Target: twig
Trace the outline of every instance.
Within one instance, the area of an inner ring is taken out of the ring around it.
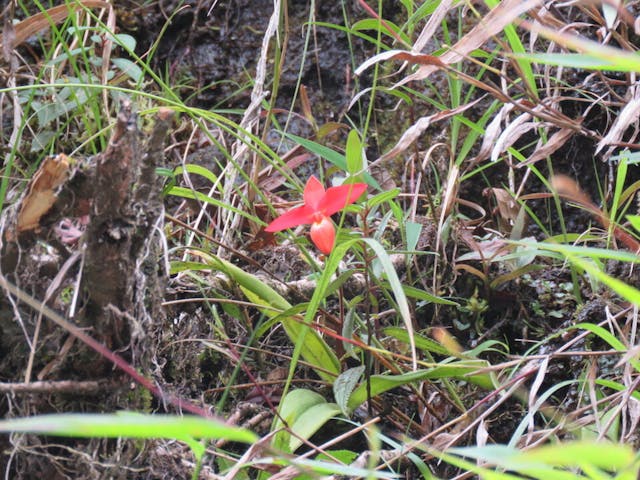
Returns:
[[[0,394],[9,393],[13,394],[20,393],[26,394],[31,393],[63,393],[86,394],[92,394],[104,391],[108,389],[116,389],[128,387],[127,385],[115,383],[111,381],[84,381],[64,380],[62,381],[43,381],[10,383],[0,383]]]

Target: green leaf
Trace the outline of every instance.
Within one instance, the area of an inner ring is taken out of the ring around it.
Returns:
[[[395,40],[395,37],[383,26],[381,24],[380,20],[375,18],[368,18],[366,19],[360,20],[354,23],[351,28],[355,31],[359,31],[370,30],[379,31],[383,34]],[[389,20],[385,20],[385,24],[399,36],[407,45],[411,45],[411,40],[399,27]]]
[[[446,356],[458,356],[455,352],[451,352],[441,344],[429,338],[423,336],[419,334],[415,334],[414,339],[415,339],[416,347],[422,351],[433,353]],[[384,334],[395,338],[405,343],[409,344],[409,337],[405,329],[398,327],[388,327],[382,330]]]
[[[321,453],[316,456],[315,460],[324,461],[329,461],[332,457],[345,464],[352,464],[359,455],[359,454],[353,451],[349,450],[326,450],[327,454]]]
[[[360,380],[365,370],[365,366],[361,365],[347,370],[338,376],[333,385],[333,390],[335,399],[342,412],[347,416],[349,415],[348,402],[353,391]]]
[[[349,132],[346,147],[346,164],[348,173],[353,176],[358,175],[363,169],[363,149],[361,140],[357,131],[354,129]]]
[[[633,463],[635,455],[631,445],[616,444],[607,442],[584,443],[580,442],[571,442],[558,445],[548,445],[520,453],[521,458],[526,461],[538,461],[557,466],[579,466],[590,465],[609,470],[620,470],[628,467]]]
[[[530,60],[534,62],[545,64],[576,68],[596,70],[609,70],[623,72],[635,72],[640,71],[640,56],[635,53],[627,52],[617,49],[610,48],[615,51],[611,57],[605,58],[601,55],[597,55],[586,53],[568,53],[564,54],[558,53],[521,53],[512,55],[514,58]]]
[[[281,316],[280,313],[291,309],[293,307],[282,296],[255,276],[212,254],[202,254],[210,265],[226,274],[239,284],[245,296],[259,308],[266,307],[261,310],[271,319],[277,315],[287,335],[293,344],[300,345],[302,357],[313,366],[317,374],[326,381],[332,382],[340,371],[340,363],[334,352],[316,331],[299,319],[291,316]]]
[[[407,251],[415,251],[423,226],[421,223],[407,221],[405,225],[406,234],[407,242]]]
[[[451,448],[448,452],[473,459],[534,478],[542,480],[572,480],[586,478],[560,468],[581,468],[585,471],[590,470],[594,467],[619,473],[615,478],[635,479],[638,472],[638,461],[634,462],[634,453],[631,446],[605,442],[571,442],[567,443],[555,443],[523,452],[515,448],[499,445],[493,445],[481,447],[473,447]],[[600,471],[600,476],[591,478],[614,478]],[[438,456],[448,462],[453,463],[447,454]],[[489,478],[482,474],[482,478]],[[511,476],[505,478],[515,478]]]
[[[334,474],[340,477],[351,478],[382,479],[397,479],[402,478],[398,475],[390,472],[356,467],[349,465],[342,465],[331,462],[327,462],[309,459],[300,456],[293,459],[285,461],[276,459],[276,463],[280,462],[287,465],[292,465],[303,471],[313,471],[315,475],[311,478],[317,479],[319,474],[330,475]],[[309,477],[301,477],[296,476],[295,479],[305,480]]]
[[[274,425],[274,431],[282,429],[287,425],[295,435],[286,430],[279,431],[273,438],[272,446],[288,453],[294,452],[302,443],[296,436],[306,439],[310,438],[330,418],[341,413],[339,407],[335,404],[327,402],[319,393],[306,389],[297,389],[289,392],[282,400],[280,406],[279,416]]]
[[[285,136],[311,152],[325,159],[343,171],[348,173],[346,157],[337,152],[316,142],[294,135],[286,133]],[[376,189],[381,190],[379,183],[368,173],[364,172],[364,178],[365,182]]]
[[[403,285],[403,289],[407,297],[432,303],[459,307],[459,304],[453,301],[438,297],[424,290],[414,287],[406,285]]]
[[[375,396],[397,387],[409,384],[420,380],[446,378],[457,378],[474,383],[486,389],[493,389],[494,383],[490,375],[485,373],[477,374],[473,373],[480,369],[486,367],[487,363],[483,361],[464,361],[439,366],[426,370],[420,370],[399,375],[375,375],[370,377],[371,389],[371,395]],[[363,383],[355,389],[350,398],[348,404],[349,411],[352,411],[367,400],[367,385]]]
[[[190,174],[196,174],[205,178],[210,181],[214,185],[218,183],[218,177],[212,172],[208,169],[202,166],[193,164],[188,164],[176,167],[173,172],[175,175],[179,175],[184,174],[185,171]]]
[[[547,242],[535,242],[524,239],[516,242],[508,242],[534,249],[551,251],[560,253],[568,258],[572,254],[586,257],[617,260],[623,262],[640,263],[640,256],[630,252],[619,250],[618,251],[601,248],[586,247],[570,245],[565,245]],[[567,240],[571,242],[573,237],[568,236]]]
[[[583,329],[589,331],[598,336],[616,350],[622,352],[628,351],[624,344],[613,335],[609,331],[602,327],[591,323],[580,323],[568,328],[568,330],[575,329]],[[630,359],[629,363],[640,373],[640,362],[634,359]]]
[[[599,378],[594,381],[598,385],[613,389],[619,392],[628,392],[628,387],[620,383],[611,380]],[[636,401],[640,401],[640,391],[635,390],[630,394]]]
[[[293,453],[303,444],[303,439],[307,440],[323,426],[328,420],[341,414],[341,410],[337,404],[325,402],[313,406],[304,411],[295,421],[291,428],[295,435],[291,435],[289,443],[289,451]]]
[[[636,215],[627,215],[627,217],[626,217],[636,231],[636,232],[640,232],[640,216]]]
[[[126,50],[133,52],[136,47],[136,39],[130,35],[121,33],[114,35],[114,41],[120,46]]]
[[[15,432],[87,438],[163,438],[183,440],[188,438],[221,439],[246,443],[254,443],[259,439],[254,433],[246,429],[228,425],[218,421],[194,416],[150,415],[125,411],[112,414],[52,414],[6,420],[0,420],[0,432]]]
[[[612,290],[617,293],[622,297],[637,306],[640,305],[640,290],[616,278],[610,276],[601,270],[591,262],[572,255],[567,255],[568,260],[573,264],[581,268],[601,282],[608,286]]]
[[[347,340],[352,340],[355,329],[356,320],[359,320],[355,307],[351,306],[347,311],[343,322],[341,334],[344,339],[342,343],[346,354],[357,360],[358,358],[355,352],[353,343]],[[362,302],[362,296],[358,295],[355,299]]]
[[[386,251],[379,242],[370,238],[364,238],[363,241],[367,243],[369,247],[373,250],[385,273],[394,295],[399,312],[402,318],[409,336],[409,341],[414,369],[417,369],[417,358],[415,344],[413,337],[413,325],[411,315],[405,293],[396,271],[390,258]]]
[[[122,58],[112,58],[111,61],[120,71],[131,78],[134,82],[139,83],[143,78],[144,74],[141,68],[136,65],[135,63],[130,60]]]
[[[289,424],[293,423],[300,415],[305,410],[315,405],[326,402],[323,396],[316,392],[306,389],[296,389],[289,392],[281,402],[279,414],[281,418]]]
[[[213,205],[219,208],[231,211],[254,222],[260,222],[257,218],[241,209],[236,208],[229,204],[221,201],[197,191],[184,187],[174,186],[167,190],[167,194],[196,200]]]
[[[371,209],[381,204],[392,200],[398,196],[400,192],[400,188],[395,188],[390,190],[382,192],[368,199],[367,202],[368,205]]]

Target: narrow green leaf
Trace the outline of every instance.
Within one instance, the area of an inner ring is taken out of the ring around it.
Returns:
[[[627,220],[631,223],[632,227],[637,231],[635,232],[640,232],[640,216],[636,215],[627,215]]]
[[[250,214],[229,204],[208,196],[203,193],[184,187],[174,186],[168,190],[168,194],[185,198],[196,200],[213,205],[219,208],[231,211],[254,222],[260,222],[257,218]]]
[[[341,410],[336,403],[323,402],[315,405],[303,411],[290,428],[296,434],[290,436],[289,447],[290,452],[295,452],[303,443],[302,439],[307,440],[323,426],[328,421],[332,418],[341,414]]]
[[[630,467],[634,461],[635,455],[631,445],[604,442],[571,442],[567,443],[544,446],[520,453],[517,458],[524,462],[535,461],[557,466],[572,466],[579,467],[585,465],[590,465],[609,470],[618,470]]]
[[[591,332],[599,337],[607,343],[614,349],[621,352],[626,352],[627,350],[624,344],[613,335],[609,331],[602,327],[591,323],[580,323],[568,328],[571,329],[583,329]],[[640,373],[640,361],[631,359],[630,362],[633,367]]]
[[[200,165],[190,164],[185,165],[176,167],[173,173],[176,175],[182,175],[185,171],[191,174],[196,174],[205,178],[213,184],[218,183],[218,177],[212,172],[208,169]]]
[[[360,380],[365,369],[364,364],[347,370],[338,376],[333,385],[334,398],[343,413],[347,416],[349,415],[348,406],[348,401],[353,391]]]
[[[358,175],[363,169],[363,153],[362,144],[358,132],[354,129],[349,132],[346,147],[346,164],[348,173],[353,176]]]
[[[442,365],[426,370],[420,370],[399,375],[375,375],[370,377],[371,387],[371,395],[375,396],[397,387],[421,380],[444,378],[458,378],[478,385],[486,389],[493,389],[494,383],[489,374],[473,374],[479,369],[487,366],[487,363],[483,361],[471,362],[467,361]],[[353,392],[348,403],[349,411],[352,411],[367,400],[367,386],[362,382]]]
[[[318,333],[307,324],[294,317],[280,316],[280,320],[287,335],[294,345],[300,344],[302,357],[312,365],[319,376],[323,379],[332,382],[340,371],[340,363],[334,352]],[[259,307],[270,307],[263,309],[263,313],[269,317],[279,316],[281,312],[289,310],[293,307],[274,290],[252,274],[246,272],[234,265],[211,254],[207,254],[208,263],[218,270],[222,271],[239,284],[245,296]]]
[[[352,478],[380,479],[387,480],[402,478],[398,475],[387,471],[373,470],[356,467],[349,465],[342,465],[334,463],[308,459],[301,457],[297,457],[294,459],[285,461],[279,460],[284,464],[290,464],[296,466],[301,470],[313,471],[315,475],[311,478],[318,478],[318,474],[330,475],[334,474],[341,477]],[[297,479],[301,477],[296,476]]]
[[[619,250],[613,250],[601,248],[585,247],[579,246],[558,244],[549,242],[536,242],[525,240],[514,242],[509,242],[519,245],[535,249],[552,251],[560,253],[567,257],[572,254],[586,257],[617,260],[623,262],[640,263],[640,256],[630,252]],[[572,236],[567,239],[571,241]]]
[[[640,290],[616,278],[610,276],[601,270],[591,262],[577,257],[573,255],[567,255],[567,259],[573,264],[581,268],[611,289],[625,299],[631,302],[635,305],[640,305]]]
[[[618,219],[618,210],[621,202],[621,198],[626,180],[626,178],[628,167],[628,160],[626,156],[620,156],[618,166],[614,190],[614,194],[610,210],[608,213],[609,218],[614,219]],[[609,236],[612,237],[615,226],[616,228],[615,222],[611,222],[609,229]]]
[[[421,223],[407,221],[405,225],[406,236],[407,240],[407,247],[406,247],[408,251],[414,251],[418,243],[423,226]]]
[[[419,350],[446,356],[458,356],[455,352],[451,352],[439,343],[429,338],[423,336],[419,334],[415,334],[414,338],[415,340],[416,346]],[[395,338],[405,343],[409,344],[409,337],[405,329],[398,327],[388,327],[382,330],[384,334]]]
[[[279,416],[274,424],[273,430],[278,431],[288,425],[294,432],[293,427],[301,416],[307,411],[315,406],[328,403],[319,393],[306,389],[296,389],[289,392],[281,401],[280,405]],[[276,448],[289,453],[293,452],[290,447],[291,441],[291,433],[285,430],[282,430],[273,437],[272,445]]]
[[[354,23],[351,28],[355,31],[363,31],[370,30],[379,31],[383,34],[386,35],[395,40],[395,38],[386,28],[381,26],[380,20],[373,18],[369,18],[361,20]],[[386,25],[394,31],[407,45],[411,45],[411,39],[396,25],[389,20],[385,20]]]
[[[640,56],[634,53],[627,52],[617,49],[609,48],[614,51],[610,57],[606,58],[601,55],[597,55],[586,53],[568,53],[564,54],[558,53],[527,53],[513,54],[512,56],[519,59],[526,59],[538,63],[577,68],[596,70],[609,70],[623,72],[635,72],[640,71]]]
[[[453,301],[449,300],[433,295],[426,291],[418,288],[406,285],[403,285],[403,289],[407,297],[428,302],[433,303],[452,306],[459,306],[459,304]]]
[[[286,133],[285,136],[297,143],[311,152],[327,160],[345,172],[348,171],[346,157],[316,142],[294,135]],[[381,190],[379,183],[368,173],[364,172],[364,178],[365,182],[376,189]]]
[[[141,68],[136,65],[135,63],[130,60],[123,58],[112,58],[111,61],[120,71],[131,78],[134,82],[139,83],[143,78],[144,74]]]
[[[403,288],[396,271],[390,258],[386,251],[379,242],[370,238],[364,238],[363,241],[366,242],[376,255],[386,275],[394,295],[399,312],[409,335],[409,340],[414,371],[417,369],[417,359],[415,343],[413,338],[414,334],[412,320],[407,300]]]
[[[149,415],[132,412],[119,412],[114,414],[51,414],[0,421],[0,432],[15,432],[87,438],[165,438],[182,440],[188,437],[208,439],[213,438],[224,439],[246,443],[254,443],[259,439],[252,431],[228,425],[214,420],[193,416]]]
[[[400,188],[395,188],[390,190],[382,192],[368,199],[367,202],[368,205],[371,209],[381,204],[392,200],[398,196],[400,192]]]

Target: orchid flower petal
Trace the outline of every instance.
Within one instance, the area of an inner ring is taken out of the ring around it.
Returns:
[[[313,221],[315,211],[310,208],[306,205],[303,205],[286,212],[272,221],[265,229],[266,232],[276,232],[304,224],[311,224]]]
[[[325,189],[321,182],[314,176],[311,176],[308,180],[305,186],[304,193],[304,204],[310,208],[314,211],[318,211],[318,208],[325,195]]]
[[[329,216],[341,210],[347,206],[353,203],[365,192],[367,185],[363,183],[357,183],[328,188],[326,192],[318,207],[323,214]]]
[[[323,216],[320,222],[313,223],[310,229],[310,236],[313,242],[320,251],[321,252],[326,255],[330,254],[334,246],[336,233],[333,223],[327,216]]]

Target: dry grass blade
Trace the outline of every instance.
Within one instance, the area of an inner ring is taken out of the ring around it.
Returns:
[[[245,110],[239,126],[241,131],[255,133],[259,125],[262,104],[269,92],[264,90],[267,70],[269,46],[271,45],[271,40],[277,32],[280,22],[281,2],[277,0],[273,4],[273,10],[263,37],[260,53],[256,67],[255,80],[251,94],[251,103]],[[230,162],[225,168],[226,173],[224,177],[223,200],[230,205],[241,203],[235,193],[237,188],[236,181],[239,174],[239,170],[244,169],[250,159],[249,175],[253,183],[258,184],[259,174],[261,170],[261,158],[257,153],[251,152],[249,146],[251,142],[246,135],[239,136],[231,149],[234,162]],[[223,244],[233,245],[241,221],[240,217],[230,210],[222,209],[220,213],[223,226],[221,236]],[[250,188],[247,192],[247,198],[249,202],[253,202],[255,193]],[[217,254],[223,257],[226,253],[226,249],[219,247]],[[208,195],[215,193],[213,188]],[[201,214],[198,223],[204,215]]]
[[[609,131],[599,142],[595,152],[596,154],[602,150],[605,146],[615,144],[621,141],[623,135],[631,124],[637,122],[640,114],[640,91],[636,87],[634,94],[634,98],[623,107]]]
[[[501,2],[483,18],[479,20],[478,24],[453,46],[449,51],[438,57],[440,64],[449,65],[461,61],[474,50],[480,47],[492,37],[500,32],[520,15],[536,7],[540,7],[544,4],[539,0],[528,0],[524,2],[517,0],[506,0]],[[440,67],[433,61],[431,64],[424,64],[414,73],[406,77],[396,84],[396,87],[415,80],[422,80],[428,77]],[[372,57],[363,63],[356,71],[356,75],[358,75],[375,63],[392,58],[403,59],[398,56],[401,51],[396,50],[382,53]],[[403,52],[413,56],[411,52]]]
[[[578,35],[545,27],[537,22],[521,21],[518,26],[526,28],[533,34],[538,34],[553,42],[567,49],[575,50],[576,52],[588,54],[600,60],[602,65],[611,65],[611,69],[619,71],[637,71],[639,59],[637,54],[631,51],[627,51],[590,40]]]
[[[511,103],[506,103],[501,108],[486,128],[482,144],[478,153],[474,158],[469,161],[469,165],[475,165],[480,162],[489,158],[490,154],[500,135],[502,122],[515,107],[515,105]]]
[[[355,75],[360,75],[369,67],[378,62],[392,59],[410,62],[427,66],[432,66],[434,69],[446,66],[445,64],[439,57],[431,56],[433,55],[420,54],[413,52],[409,52],[402,50],[388,50],[373,57],[364,62],[355,72]]]
[[[493,162],[497,161],[501,153],[505,151],[522,137],[526,133],[540,126],[540,123],[529,121],[533,117],[528,113],[524,113],[519,116],[506,127],[500,136],[499,136],[491,153],[491,159]]]
[[[404,132],[399,141],[390,150],[370,165],[372,166],[376,165],[380,162],[390,159],[403,152],[413,144],[422,134],[425,130],[431,126],[434,122],[444,120],[456,115],[472,107],[482,99],[481,98],[454,109],[440,111],[435,114],[421,118]]]
[[[562,128],[556,132],[548,139],[547,143],[536,149],[529,157],[526,161],[517,164],[517,168],[535,163],[551,155],[566,144],[566,143],[577,131],[569,128]]]
[[[592,213],[604,228],[608,229],[611,225],[611,221],[605,214],[580,187],[576,181],[565,175],[555,175],[551,180],[552,189],[556,191],[558,195],[577,204]],[[633,252],[640,252],[640,242],[634,238],[617,225],[613,225],[613,235],[628,248]]]
[[[451,9],[453,3],[452,0],[442,0],[436,9],[429,17],[429,19],[425,25],[418,38],[415,42],[412,48],[412,52],[421,52],[428,42],[433,36]]]
[[[508,223],[510,228],[514,225],[520,211],[521,207],[514,198],[506,189],[493,187],[487,191],[494,196],[500,217]]]
[[[59,23],[63,21],[71,14],[81,8],[107,8],[111,9],[112,5],[107,2],[99,0],[83,0],[73,4],[60,5],[38,13],[29,17],[15,25],[11,48],[17,47],[28,38],[51,27],[51,25]],[[3,44],[3,35],[0,35],[0,45]]]

